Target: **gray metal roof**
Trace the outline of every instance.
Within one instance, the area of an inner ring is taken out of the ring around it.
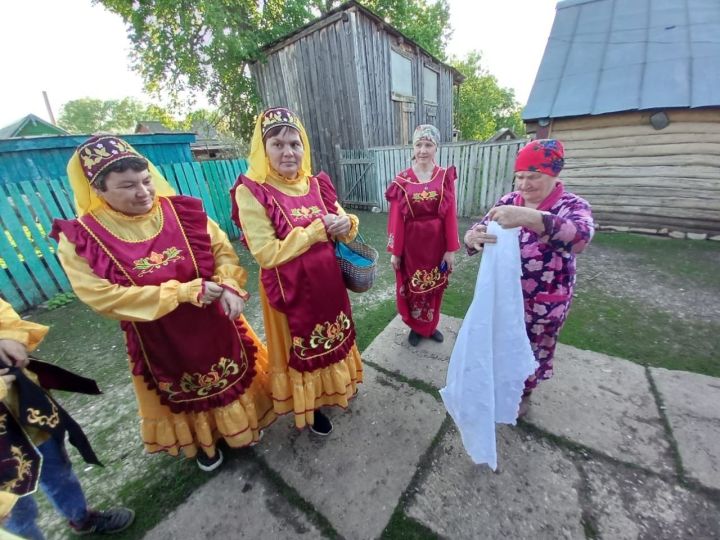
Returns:
[[[703,107],[720,105],[720,0],[564,0],[557,4],[554,24],[529,99],[521,117],[526,120],[600,114],[622,111],[677,107]]]

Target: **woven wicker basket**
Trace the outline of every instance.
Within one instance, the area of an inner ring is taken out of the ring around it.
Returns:
[[[354,292],[359,293],[368,291],[374,283],[377,273],[377,264],[378,254],[377,250],[362,241],[356,240],[344,243],[350,250],[372,262],[370,266],[362,267],[355,265],[348,260],[338,255],[337,260],[342,272],[346,288]]]

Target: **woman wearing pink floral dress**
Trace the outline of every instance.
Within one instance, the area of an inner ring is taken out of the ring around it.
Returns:
[[[576,255],[584,250],[591,240],[594,232],[594,224],[590,206],[587,201],[565,190],[558,176],[564,165],[564,150],[561,141],[548,139],[533,141],[520,150],[515,163],[515,179],[517,191],[504,195],[481,221],[473,225],[463,238],[469,254],[481,252],[485,243],[495,243],[496,237],[485,232],[488,221],[495,221],[504,228],[522,227],[520,241],[526,329],[539,368],[526,382],[520,412],[521,417],[526,411],[529,396],[540,380],[549,379],[553,373],[553,358],[558,336],[570,310],[576,277]]]

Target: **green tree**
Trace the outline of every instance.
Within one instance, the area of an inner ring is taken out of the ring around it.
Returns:
[[[467,140],[483,140],[489,138],[498,130],[506,127],[512,129],[516,135],[521,136],[525,134],[525,128],[521,118],[521,108],[515,99],[514,90],[500,87],[495,77],[482,68],[481,61],[481,53],[472,50],[464,59],[452,59],[450,63],[467,78],[460,86],[459,97],[455,105],[455,127],[460,130],[462,139]]]
[[[218,105],[232,133],[245,140],[249,140],[255,115],[261,104],[249,71],[249,63],[260,58],[262,46],[294,30],[338,5],[338,0],[267,0],[260,2],[253,0],[145,0],[141,2],[129,0],[93,0],[121,16],[128,26],[129,37],[135,47],[132,54],[133,67],[141,74],[149,91],[166,93],[177,102],[198,93],[204,93],[214,105]],[[368,0],[365,4],[431,52],[442,58],[449,33],[449,12],[447,0]]]
[[[147,106],[135,98],[124,98],[120,100],[102,100],[90,98],[81,98],[64,103],[59,116],[58,124],[72,133],[81,133],[85,134],[101,131],[120,133],[132,133],[140,120],[157,120],[161,121],[172,118],[167,111],[158,106]]]

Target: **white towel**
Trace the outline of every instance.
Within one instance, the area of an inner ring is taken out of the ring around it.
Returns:
[[[494,471],[497,467],[495,423],[515,424],[525,381],[538,368],[525,328],[523,296],[521,286],[521,261],[518,235],[521,229],[502,229],[496,222],[489,222],[487,233],[497,235],[497,244],[485,244],[473,300],[461,327],[450,359],[445,387],[440,392],[446,408],[458,427],[466,450],[475,463],[487,463]]]

